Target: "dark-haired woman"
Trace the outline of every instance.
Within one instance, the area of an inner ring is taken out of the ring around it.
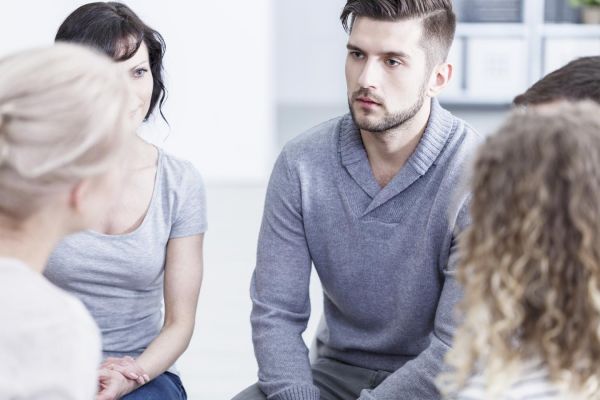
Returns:
[[[202,279],[202,257],[203,235],[206,229],[206,207],[204,190],[201,177],[191,163],[174,158],[138,137],[129,152],[128,164],[124,166],[125,188],[119,200],[113,205],[101,231],[88,231],[66,238],[52,255],[45,274],[54,283],[79,297],[94,317],[102,332],[104,360],[100,367],[99,400],[120,399],[187,399],[174,363],[187,347],[193,332],[197,301]],[[149,27],[127,6],[114,2],[85,4],[74,11],[61,25],[56,36],[57,41],[77,42],[97,48],[112,57],[129,77],[137,96],[129,111],[139,125],[161,106],[165,96],[162,63],[165,46],[161,35]]]

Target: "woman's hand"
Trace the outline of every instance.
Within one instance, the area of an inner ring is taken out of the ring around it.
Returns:
[[[130,379],[136,382],[140,385],[147,383],[150,379],[148,375],[137,363],[136,360],[128,356],[126,356],[121,358],[109,357],[102,362],[100,368],[116,371],[122,374],[125,378]]]
[[[98,393],[95,400],[117,400],[139,387],[136,381],[127,378],[121,373],[114,370],[103,368],[99,369],[99,386]]]

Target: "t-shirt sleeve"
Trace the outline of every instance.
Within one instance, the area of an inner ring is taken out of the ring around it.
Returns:
[[[185,162],[182,174],[182,178],[179,186],[176,190],[175,197],[176,201],[174,211],[174,216],[169,239],[195,235],[203,233],[207,230],[207,221],[206,196],[204,182],[198,170],[189,162]]]

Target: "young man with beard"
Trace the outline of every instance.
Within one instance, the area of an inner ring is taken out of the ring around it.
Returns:
[[[269,184],[258,247],[257,262],[251,285],[253,341],[259,368],[259,382],[236,396],[235,400],[398,399],[437,399],[434,382],[453,337],[453,308],[461,293],[452,275],[456,257],[457,236],[468,222],[467,193],[453,193],[464,177],[463,166],[480,139],[469,126],[442,108],[435,98],[451,78],[452,66],[445,62],[455,32],[455,18],[450,0],[348,0],[340,19],[349,33],[346,75],[350,113],[317,126],[286,145],[276,163]],[[310,315],[309,284],[312,263],[324,289],[324,322],[317,336],[317,361],[311,365],[302,335]]]

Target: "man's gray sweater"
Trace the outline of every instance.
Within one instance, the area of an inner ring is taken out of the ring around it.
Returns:
[[[269,183],[258,247],[257,262],[251,285],[253,341],[259,368],[259,386],[271,400],[296,400],[319,399],[319,391],[313,384],[307,349],[302,337],[310,314],[309,279],[313,263],[323,286],[325,325],[317,335],[318,355],[360,367],[394,372],[373,391],[364,391],[360,399],[439,399],[433,380],[443,366],[443,357],[451,343],[455,305],[461,294],[454,277],[457,236],[468,223],[468,193],[458,189],[464,179],[464,169],[480,138],[471,128],[448,112],[434,98],[428,124],[413,154],[389,184],[381,189],[373,175],[359,131],[349,114],[324,123],[288,143],[277,160]]]

